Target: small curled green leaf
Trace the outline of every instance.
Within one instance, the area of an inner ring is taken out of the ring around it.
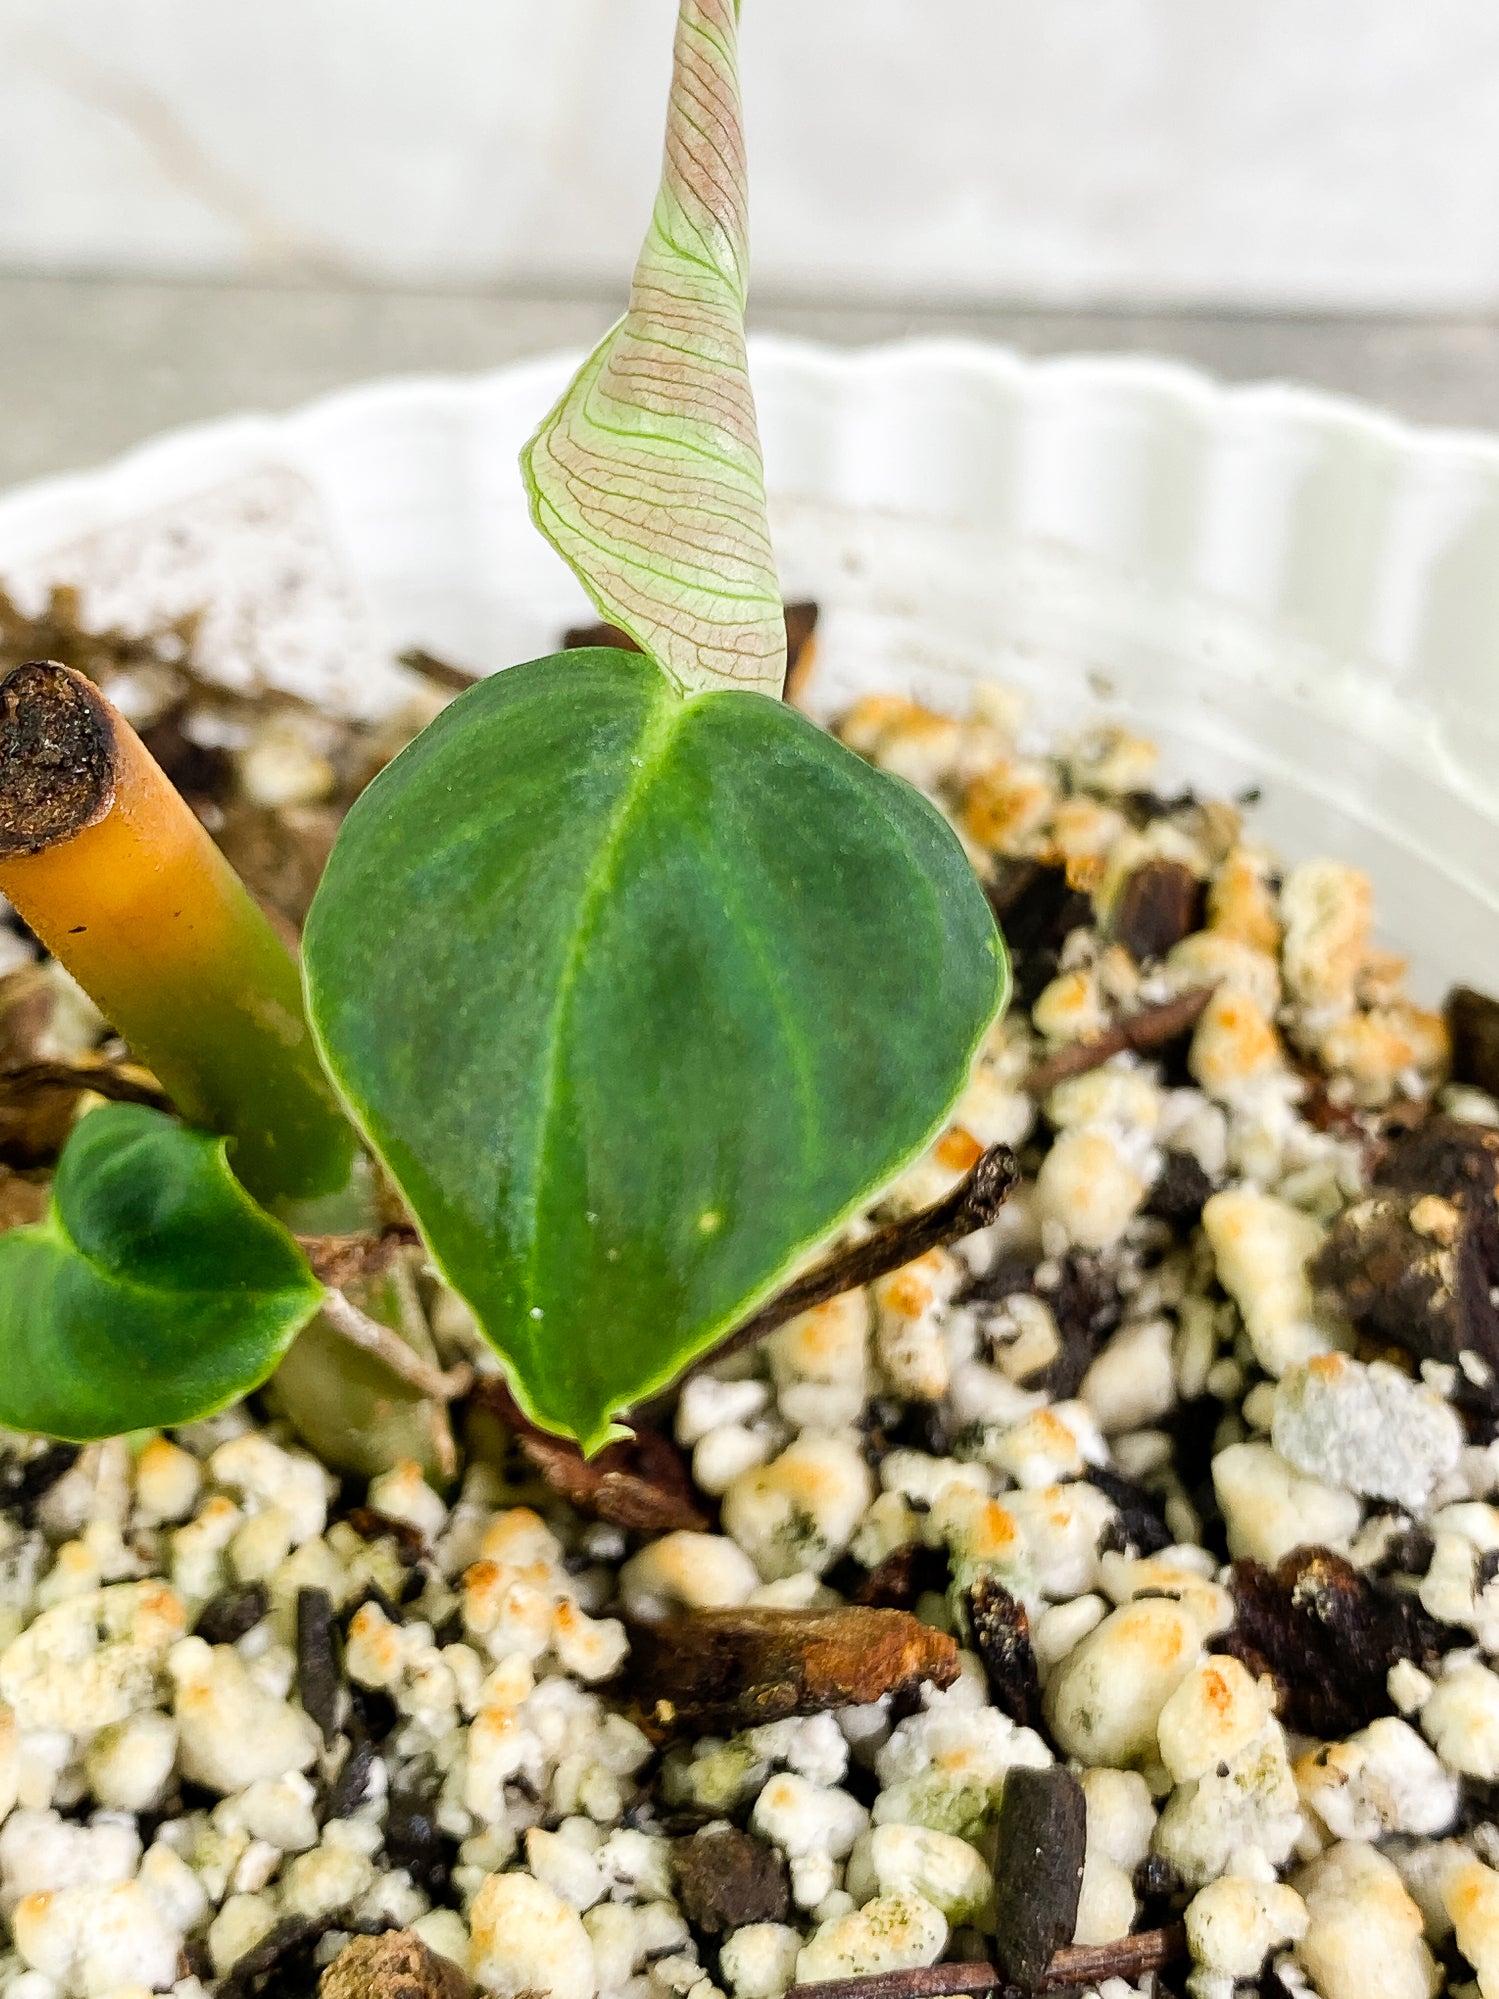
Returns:
[[[768,522],[759,438],[744,339],[748,262],[746,167],[737,63],[737,0],[682,0],[677,31],[663,178],[625,316],[594,351],[524,451],[522,462],[536,525],[573,568],[604,616],[631,636],[685,692],[734,687],[779,697],[785,677],[785,629]]]
[[[264,1381],[322,1302],[324,1291],[288,1232],[255,1203],[228,1168],[226,1141],[183,1128],[157,1110],[115,1103],[87,1114],[71,1133],[54,1178],[50,1208],[41,1223],[0,1234],[0,1425],[81,1441],[182,1422],[212,1413]]]

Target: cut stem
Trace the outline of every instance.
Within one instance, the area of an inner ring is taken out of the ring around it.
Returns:
[[[123,717],[82,675],[51,662],[18,666],[0,685],[0,891],[99,1007],[191,1122],[234,1139],[234,1170],[257,1199],[301,1200],[340,1191],[347,1183],[355,1151],[352,1132],[317,1061],[304,1013],[298,966],[245,888]]]

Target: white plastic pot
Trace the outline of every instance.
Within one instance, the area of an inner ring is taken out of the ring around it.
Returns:
[[[1106,713],[1136,722],[1164,746],[1165,781],[1264,794],[1257,825],[1290,856],[1333,852],[1374,876],[1386,939],[1413,957],[1418,989],[1433,995],[1454,978],[1499,983],[1499,438],[1418,430],[1373,410],[1288,386],[1222,387],[1187,368],[1133,358],[1027,359],[973,343],[916,343],[851,353],[764,338],[752,350],[784,587],[824,607],[814,703],[830,712],[861,690],[893,686],[961,707],[972,676],[996,675],[1030,691],[1038,734]],[[395,687],[386,661],[410,644],[489,670],[554,649],[562,626],[587,614],[581,592],[529,524],[515,459],[576,360],[558,355],[472,379],[399,379],[349,390],[282,419],[236,418],[168,435],[99,471],[25,487],[0,500],[0,574],[27,596],[58,578],[82,585],[89,614],[139,627],[205,607],[204,647],[227,676],[259,672],[336,704],[376,709]]]

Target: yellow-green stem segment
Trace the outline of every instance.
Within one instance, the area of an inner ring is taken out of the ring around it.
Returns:
[[[241,1182],[261,1201],[298,1201],[338,1192],[348,1183],[355,1139],[313,1051],[296,962],[221,853],[120,713],[82,675],[54,663],[17,667],[0,686],[0,890],[155,1074],[189,1122],[233,1138],[231,1161]]]

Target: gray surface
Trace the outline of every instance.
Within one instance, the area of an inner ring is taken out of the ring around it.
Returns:
[[[594,337],[607,325],[619,301],[599,296],[481,295],[27,277],[0,278],[0,485],[96,462],[165,427],[245,409],[280,410],[358,379],[406,371],[476,370]],[[1129,350],[1157,352],[1195,363],[1229,379],[1291,378],[1369,399],[1418,420],[1499,428],[1499,323],[1157,313],[819,307],[762,299],[752,314],[758,326],[853,345],[911,335],[965,333],[1000,339],[1032,352]]]

